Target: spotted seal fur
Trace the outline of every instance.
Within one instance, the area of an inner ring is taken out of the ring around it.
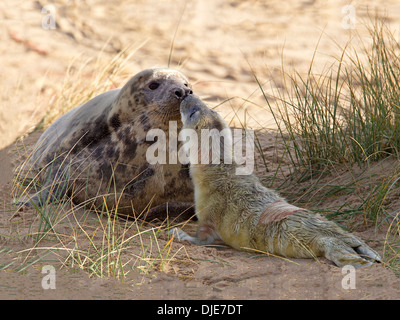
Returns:
[[[30,201],[39,204],[69,195],[75,203],[91,203],[98,207],[107,204],[108,208],[118,208],[118,213],[132,215],[146,212],[150,218],[161,213],[165,216],[167,209],[171,216],[175,210],[177,214],[192,206],[193,189],[188,172],[188,166],[178,164],[149,164],[146,158],[146,151],[153,141],[146,141],[146,133],[154,127],[166,132],[168,144],[168,129],[169,121],[177,121],[177,129],[181,127],[179,106],[182,100],[192,93],[187,77],[180,71],[164,68],[151,68],[138,73],[121,88],[108,91],[73,109],[59,118],[42,134],[35,147],[31,159],[32,167],[38,175],[42,188]]]

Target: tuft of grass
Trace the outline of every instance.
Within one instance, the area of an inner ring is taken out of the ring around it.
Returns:
[[[391,31],[377,18],[369,29],[372,42],[370,47],[365,46],[363,58],[347,44],[333,64],[321,74],[314,74],[313,69],[317,48],[312,58],[308,72],[304,77],[298,73],[288,74],[282,71],[284,82],[291,91],[273,96],[268,95],[254,72],[254,78],[264,96],[268,109],[274,117],[289,162],[293,173],[284,183],[288,184],[294,180],[298,183],[308,182],[307,190],[302,190],[301,195],[312,194],[314,189],[318,187],[318,181],[339,167],[351,168],[355,165],[368,170],[376,161],[391,157],[399,160],[400,140],[400,90],[399,81],[400,73],[399,46]],[[369,193],[355,211],[364,213],[366,220],[376,223],[385,217],[385,201],[398,187],[398,173],[396,165],[379,181],[371,176],[367,179],[361,175],[349,184],[337,185],[321,195],[324,200],[338,193],[352,192],[353,185],[367,185]]]
[[[352,150],[361,149],[364,156],[371,160],[379,160],[390,155],[399,157],[400,135],[400,88],[399,84],[400,76],[400,61],[399,57],[400,47],[393,34],[383,22],[376,20],[369,30],[372,41],[372,49],[365,49],[367,60],[366,64],[362,62],[355,51],[351,60],[352,70],[347,71],[347,85],[350,96],[351,107],[345,115],[348,126],[348,132],[353,138]]]
[[[19,272],[25,270],[30,266],[46,259],[47,256],[55,254],[62,265],[66,267],[82,269],[92,276],[117,278],[123,280],[132,271],[146,274],[155,269],[164,270],[172,263],[177,252],[171,253],[172,239],[166,240],[160,240],[160,233],[170,227],[168,220],[156,225],[149,225],[140,220],[140,216],[145,216],[147,212],[143,212],[137,217],[125,219],[119,213],[119,201],[122,194],[111,188],[113,177],[111,177],[107,193],[103,195],[99,194],[94,198],[89,198],[84,202],[78,205],[73,203],[73,194],[69,197],[63,197],[59,200],[54,200],[52,194],[58,194],[57,188],[66,189],[54,181],[49,188],[50,192],[48,197],[39,205],[31,201],[36,217],[31,223],[28,233],[23,235],[24,238],[32,238],[34,245],[30,248],[22,250],[18,254],[25,255],[24,260],[18,268]],[[19,171],[14,190],[17,199],[29,199],[41,191],[42,187],[37,180],[40,172],[30,179],[32,172]],[[116,204],[112,209],[107,206],[107,197],[115,197]],[[102,206],[98,204],[98,197],[103,200]],[[32,167],[27,166],[28,171],[34,171]],[[29,155],[25,163],[29,163]],[[18,206],[16,213],[21,208]]]
[[[160,236],[170,226],[167,220],[156,225],[152,225],[144,222],[139,217],[146,214],[143,212],[140,216],[127,219],[122,218],[118,213],[118,202],[111,210],[107,205],[106,196],[116,196],[111,193],[103,196],[104,205],[99,208],[90,205],[91,199],[79,205],[73,204],[71,199],[65,199],[56,203],[49,202],[34,208],[38,218],[31,222],[30,231],[24,237],[30,237],[33,241],[33,246],[17,253],[24,256],[23,261],[16,270],[21,271],[44,260],[50,255],[56,255],[61,265],[68,268],[80,268],[91,276],[106,277],[111,277],[124,280],[130,272],[146,274],[154,270],[167,270],[170,264],[176,261],[175,256],[180,250],[171,250],[173,245],[173,239],[162,240]]]
[[[392,213],[392,220],[387,231],[383,250],[384,254],[383,258],[385,262],[385,264],[399,276],[400,276],[400,221],[399,217],[400,211],[398,210]]]

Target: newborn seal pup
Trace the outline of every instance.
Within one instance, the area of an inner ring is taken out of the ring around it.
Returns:
[[[252,249],[291,258],[310,258],[322,256],[332,261],[338,266],[352,265],[357,268],[370,265],[375,261],[381,261],[380,256],[363,242],[360,238],[345,231],[335,223],[327,220],[309,210],[291,205],[275,192],[263,186],[254,174],[246,175],[236,175],[237,164],[233,160],[233,164],[224,164],[221,153],[221,164],[194,164],[190,156],[190,173],[195,189],[195,208],[198,221],[198,227],[196,236],[191,236],[176,228],[169,232],[182,240],[187,240],[198,245],[212,244],[215,240],[219,239],[235,249],[248,250]],[[183,128],[195,129],[199,138],[200,130],[217,128],[230,130],[227,124],[218,113],[210,109],[196,96],[188,96],[181,104],[181,112]],[[201,150],[203,140],[199,145],[198,152],[212,152],[209,150]]]
[[[89,203],[101,208],[106,204],[109,209],[118,207],[118,214],[131,215],[147,214],[147,218],[165,218],[167,209],[170,216],[181,213],[193,204],[193,187],[190,179],[188,166],[184,166],[179,163],[171,164],[150,164],[146,157],[146,151],[154,142],[145,140],[149,129],[160,129],[166,133],[166,143],[168,147],[169,121],[176,121],[178,131],[181,127],[180,114],[180,104],[183,99],[192,93],[187,77],[177,70],[162,68],[155,68],[142,71],[129,80],[122,88],[108,91],[73,109],[56,120],[41,136],[36,145],[30,160],[30,168],[36,172],[42,188],[30,201],[38,205],[69,195],[75,203]],[[186,218],[194,213],[187,210]]]

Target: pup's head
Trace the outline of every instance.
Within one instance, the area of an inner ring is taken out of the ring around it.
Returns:
[[[228,125],[222,117],[215,111],[211,109],[196,95],[192,94],[193,95],[188,96],[182,101],[180,105],[181,119],[183,123],[183,128],[188,128],[196,130],[207,129],[216,129],[219,131],[226,129],[230,129]]]
[[[211,109],[196,95],[189,95],[181,102],[180,109],[183,126],[180,136],[185,138],[187,142],[184,145],[184,150],[188,153],[191,164],[218,164],[222,162],[228,164],[232,164],[232,133],[228,125],[220,115],[215,111]]]
[[[244,139],[241,133],[239,138],[236,131],[233,139],[231,130],[228,125],[217,112],[207,107],[205,103],[198,97],[194,95],[189,95],[181,102],[180,109],[183,128],[180,134],[181,138],[190,138],[188,142],[195,141],[195,143],[184,143],[184,151],[188,154],[191,165],[196,164],[202,164],[202,165],[223,163],[224,167],[218,166],[217,170],[221,173],[226,169],[235,169],[234,175],[251,175],[254,169],[254,132],[251,130],[246,130]],[[246,157],[242,158],[242,143],[237,138],[246,140],[245,149]],[[224,166],[228,164],[234,166]],[[179,141],[186,141],[183,139]],[[235,146],[233,145],[234,140]]]

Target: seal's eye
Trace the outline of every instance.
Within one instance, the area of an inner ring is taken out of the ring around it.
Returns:
[[[149,89],[154,90],[158,88],[160,84],[156,82],[153,82],[149,84]]]

